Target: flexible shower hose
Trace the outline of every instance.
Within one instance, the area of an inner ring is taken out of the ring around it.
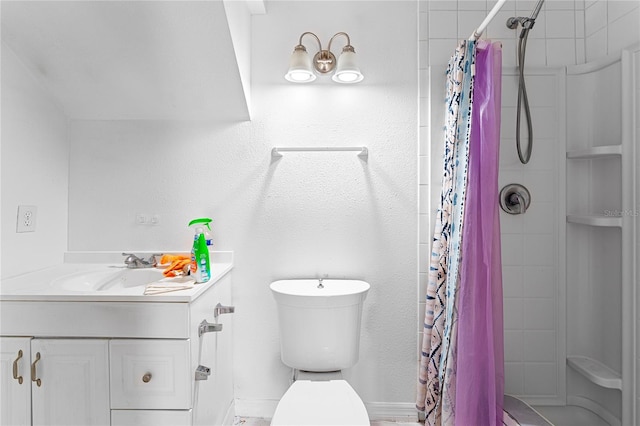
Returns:
[[[524,75],[524,66],[528,33],[529,29],[523,29],[519,39],[518,48],[518,57],[519,79],[517,103],[516,130],[516,144],[518,156],[522,164],[527,164],[531,157],[533,141],[533,133],[531,116]],[[526,154],[523,155],[520,138],[521,115],[522,103],[524,103],[524,107],[527,125],[528,139]]]

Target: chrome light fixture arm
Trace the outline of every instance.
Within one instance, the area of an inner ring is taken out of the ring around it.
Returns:
[[[289,70],[285,77],[287,80],[298,83],[305,83],[312,82],[316,78],[312,74],[311,65],[318,74],[326,74],[335,73],[332,80],[342,83],[356,83],[363,80],[363,76],[359,69],[355,63],[355,49],[351,45],[350,38],[346,32],[339,32],[333,35],[329,41],[327,49],[324,49],[318,36],[312,32],[303,32],[300,37],[298,45],[294,46],[294,51],[291,58]],[[311,61],[309,61],[306,48],[303,44],[303,39],[306,35],[310,35],[315,39],[318,44],[318,50]],[[331,51],[331,47],[334,40],[337,36],[345,36],[347,44],[343,47],[340,61]],[[339,75],[344,73],[351,74],[346,78]]]
[[[322,50],[322,47],[321,42],[318,36],[312,32],[305,32],[300,35],[298,46],[300,46],[304,47],[303,43],[302,42],[305,35],[310,35],[314,37],[318,44],[319,51],[320,50]]]
[[[335,67],[336,63],[336,58],[334,54],[330,51],[331,46],[331,42],[335,36],[331,38],[327,49],[323,49],[321,42],[318,36],[312,32],[305,32],[300,36],[299,45],[304,47],[302,40],[305,35],[309,35],[313,36],[316,40],[318,44],[318,51],[313,57],[312,62],[315,70],[320,73],[324,74],[332,72]]]

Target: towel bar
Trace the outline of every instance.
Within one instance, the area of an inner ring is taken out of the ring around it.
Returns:
[[[272,157],[282,157],[282,152],[335,152],[348,151],[359,152],[358,156],[365,159],[368,157],[368,148],[363,146],[359,147],[274,147],[271,152]]]

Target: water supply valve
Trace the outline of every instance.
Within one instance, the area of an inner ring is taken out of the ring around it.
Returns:
[[[206,319],[199,324],[198,329],[198,336],[200,337],[204,334],[210,332],[218,332],[222,331],[223,327],[223,324],[211,323],[207,322]]]
[[[236,307],[232,306],[225,306],[220,303],[219,303],[215,306],[214,311],[214,317],[217,318],[220,314],[234,313]]]
[[[207,380],[211,373],[211,372],[210,368],[202,365],[198,365],[195,372],[195,379],[196,381]]]

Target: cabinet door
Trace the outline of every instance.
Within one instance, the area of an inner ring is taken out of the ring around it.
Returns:
[[[31,384],[29,372],[30,360],[30,338],[0,338],[0,425],[31,425]]]
[[[108,341],[99,339],[33,339],[31,348],[32,368],[36,374],[32,379],[33,425],[84,425],[106,425],[110,424],[108,362]]]

